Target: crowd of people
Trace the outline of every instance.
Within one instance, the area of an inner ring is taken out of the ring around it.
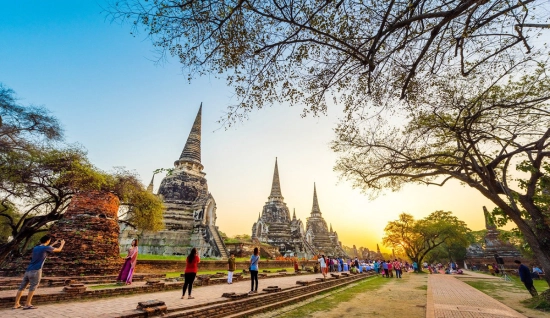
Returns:
[[[416,262],[409,263],[396,258],[392,260],[359,260],[356,256],[355,259],[338,257],[328,257],[323,254],[316,256],[318,263],[313,267],[316,273],[320,272],[325,279],[330,272],[343,272],[360,273],[366,271],[373,271],[386,278],[402,278],[403,272],[417,272],[421,270]],[[65,240],[57,240],[53,242],[52,236],[46,235],[40,239],[40,245],[33,248],[31,260],[15,299],[14,309],[36,309],[32,304],[33,295],[42,278],[42,267],[49,253],[61,252],[65,244]],[[192,287],[198,271],[198,266],[200,259],[196,248],[192,248],[186,259],[186,263],[182,293],[183,300],[187,292],[188,299],[192,299]],[[130,285],[136,266],[138,254],[138,240],[134,238],[117,279],[120,283]],[[515,263],[519,265],[517,272],[530,294],[536,297],[537,293],[533,285],[533,278],[539,278],[545,273],[535,265],[532,270],[517,259]],[[251,283],[250,293],[258,293],[258,278],[260,257],[259,248],[255,247],[249,261],[249,268]],[[446,274],[462,274],[462,271],[455,262],[449,262],[446,266],[441,263],[431,264],[425,262],[420,265],[431,274],[444,272]],[[231,252],[228,262],[228,273],[227,283],[232,285],[233,273],[236,269],[235,255]],[[498,275],[502,269],[496,264],[487,264],[488,271],[493,275]],[[22,293],[30,285],[29,291],[24,307],[20,303]],[[295,258],[294,263],[295,272],[299,270],[299,265]]]

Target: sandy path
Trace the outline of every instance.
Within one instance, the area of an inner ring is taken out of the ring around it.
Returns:
[[[392,318],[399,317],[415,318],[425,317],[427,275],[407,273],[403,275],[403,279],[389,278],[389,282],[383,285],[377,290],[368,291],[355,297],[350,301],[341,303],[333,309],[327,312],[317,312],[310,316],[314,318],[339,317],[371,317],[371,316]]]
[[[426,296],[427,282],[427,275],[410,273],[404,274],[402,279],[389,278],[389,281],[376,289],[367,290],[363,293],[358,294],[350,300],[345,302],[341,302],[331,309],[327,311],[318,311],[310,314],[304,317],[320,318],[335,317],[374,317],[372,316],[392,318],[396,317],[419,318],[425,317]],[[356,283],[325,295],[313,297],[309,300],[282,308],[282,309],[252,316],[258,318],[285,317],[287,313],[291,313],[295,309],[313,302],[320,301],[333,294],[341,292],[347,289],[359,288]]]

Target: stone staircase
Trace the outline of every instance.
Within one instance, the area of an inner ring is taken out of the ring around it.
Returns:
[[[214,225],[209,225],[208,227],[212,236],[221,255],[222,259],[228,259],[229,256],[227,252],[227,249],[217,229]]]

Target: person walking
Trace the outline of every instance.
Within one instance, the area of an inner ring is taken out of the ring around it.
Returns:
[[[184,276],[184,282],[181,299],[184,299],[186,291],[188,289],[188,299],[195,299],[191,295],[192,290],[192,286],[197,274],[198,270],[198,265],[200,262],[200,258],[197,254],[196,248],[192,248],[191,252],[186,259],[186,266]]]
[[[258,273],[259,269],[258,265],[260,257],[259,255],[259,251],[257,247],[255,247],[253,253],[253,254],[250,259],[250,266],[249,268],[251,276],[251,289],[249,293],[249,294],[253,293],[257,293],[258,285]]]
[[[415,272],[418,272],[418,265],[416,261],[412,263],[413,271],[413,272],[417,273]]]
[[[395,259],[393,264],[393,268],[395,269],[396,274],[396,278],[402,278],[402,276],[401,263],[396,259]]]
[[[17,292],[13,309],[18,309],[23,307],[24,310],[34,309],[38,308],[32,305],[32,299],[38,285],[39,285],[42,275],[42,267],[49,253],[56,253],[61,252],[65,244],[65,240],[58,240],[50,246],[52,237],[49,235],[45,235],[40,240],[41,244],[33,248],[32,253],[31,261],[27,268],[23,278],[23,280]],[[30,283],[28,295],[24,307],[20,305],[20,300],[23,292]],[[56,249],[52,246],[57,244],[61,244]]]
[[[514,262],[519,265],[518,271],[520,278],[524,285],[531,295],[533,297],[537,296],[538,294],[533,284],[533,280],[529,269],[526,265],[522,264],[520,260],[515,260]]]
[[[233,274],[233,273],[236,269],[236,265],[235,260],[234,253],[230,253],[230,257],[228,260],[228,281],[227,279],[228,284],[232,284]]]
[[[122,268],[117,278],[117,282],[125,283],[127,285],[131,285],[133,276],[137,261],[138,253],[138,239],[132,240],[130,250],[129,248],[128,253]]]

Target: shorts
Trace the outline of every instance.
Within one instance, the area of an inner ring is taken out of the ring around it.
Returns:
[[[22,282],[19,288],[19,291],[23,291],[30,283],[29,291],[35,291],[40,282],[42,274],[42,269],[39,270],[34,270],[26,271]]]

